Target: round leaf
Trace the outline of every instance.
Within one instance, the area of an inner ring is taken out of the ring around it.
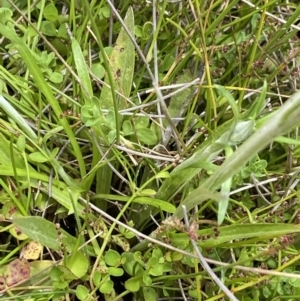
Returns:
[[[129,120],[125,120],[122,126],[122,129],[125,137],[126,136],[131,135],[133,132],[133,130],[131,122]]]
[[[153,145],[156,144],[158,139],[157,138],[156,134],[151,130],[147,128],[141,128],[143,127],[136,129],[137,136],[140,141],[141,142],[149,145]]]
[[[95,64],[93,64],[91,68],[92,73],[98,78],[101,79],[103,78],[105,74],[105,70],[103,66],[101,65],[103,64],[97,63]]]
[[[86,287],[82,285],[78,285],[76,289],[76,295],[79,300],[85,300],[89,293],[89,291]]]
[[[157,299],[156,291],[151,287],[143,287],[143,289],[144,299],[148,301],[156,301]]]
[[[57,72],[52,72],[49,78],[52,83],[54,83],[59,84],[63,82],[63,75],[61,73]]]
[[[67,258],[66,263],[67,268],[69,268],[72,273],[79,278],[80,278],[86,275],[88,269],[89,263],[88,259],[86,257],[82,252],[79,251]]]
[[[131,278],[125,282],[125,287],[128,291],[132,292],[136,292],[138,291],[140,287],[140,283],[141,279],[140,277],[135,277]]]
[[[120,262],[121,257],[118,252],[117,252],[113,250],[108,250],[105,255],[104,258],[107,265],[112,266],[118,266]]]
[[[106,281],[100,286],[99,291],[104,294],[108,294],[112,292],[114,284],[111,280],[108,280]]]

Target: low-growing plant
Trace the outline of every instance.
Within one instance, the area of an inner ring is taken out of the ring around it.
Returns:
[[[299,300],[298,235],[299,231],[298,176],[299,72],[299,22],[300,8],[296,1],[228,1],[121,1],[114,3],[110,0],[62,2],[48,1],[32,2],[0,0],[0,228],[0,300],[92,300],[172,300],[178,298],[193,300]]]

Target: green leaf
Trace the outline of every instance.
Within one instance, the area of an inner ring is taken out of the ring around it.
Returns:
[[[233,130],[229,138],[228,144],[230,145],[234,145],[242,143],[245,140],[254,132],[255,121],[252,119],[248,120],[242,120],[238,121]]]
[[[102,79],[103,78],[105,74],[105,70],[102,64],[98,63],[94,64],[93,64],[91,68],[92,73],[99,79]]]
[[[31,51],[28,47],[23,40],[18,37],[15,32],[7,27],[0,24],[0,34],[2,35],[11,41],[26,65],[29,71],[33,77],[37,87],[38,87],[40,92],[44,95],[52,109],[57,119],[64,129],[64,131],[70,141],[79,164],[81,174],[82,178],[86,172],[85,165],[83,161],[82,154],[81,150],[78,144],[73,131],[70,125],[66,119],[67,118],[63,116],[63,112],[57,99],[54,97],[53,92],[50,88],[44,77],[33,56]],[[51,163],[55,166],[60,166],[59,171],[60,175],[69,186],[74,186],[74,184],[70,177],[66,174],[62,167],[58,163],[54,161]],[[3,98],[0,94],[0,107],[4,108],[3,102]],[[27,123],[18,118],[18,123],[22,124]],[[15,119],[17,111],[12,116],[13,119]],[[36,134],[33,140],[37,140]],[[30,129],[30,133],[34,132]]]
[[[130,239],[136,236],[136,234],[126,229],[121,226],[119,226],[120,231],[121,235],[122,233],[126,239]]]
[[[94,274],[93,281],[94,285],[98,287],[102,278],[102,274],[98,271],[97,270]]]
[[[41,217],[35,216],[22,217],[18,216],[13,216],[13,224],[16,226],[25,234],[30,238],[40,243],[44,246],[48,247],[55,250],[60,250],[60,242],[66,247],[67,251],[72,252],[79,238],[75,238],[62,229],[60,231],[62,235],[62,239],[60,241],[57,231],[56,226],[52,223],[48,221]],[[93,255],[92,249],[88,247],[88,251]]]
[[[267,81],[264,81],[264,82],[261,93],[259,93],[259,96],[255,102],[254,102],[249,111],[245,117],[250,118],[255,120],[258,117],[265,106],[266,104],[266,95],[268,88],[268,86]]]
[[[34,216],[36,217],[13,217],[13,224],[19,228],[24,233],[29,237],[34,240],[40,243],[44,246],[48,247],[54,250],[60,250],[60,245],[57,231],[54,224],[41,217]]]
[[[114,285],[113,281],[109,280],[107,280],[100,286],[99,291],[104,294],[110,294],[112,292]]]
[[[300,225],[296,225],[279,223],[275,224],[276,223],[264,224],[259,223],[257,224],[235,224],[228,226],[219,227],[218,229],[219,233],[218,237],[214,237],[214,231],[211,229],[198,230],[198,235],[201,237],[209,236],[212,238],[198,242],[199,247],[211,248],[228,243],[232,243],[236,240],[243,239],[251,239],[255,238],[259,241],[264,240],[268,238],[272,238],[290,234],[295,233],[295,234],[300,232]],[[174,246],[178,245],[182,245],[184,243],[188,243],[189,238],[186,234],[182,233],[178,233],[174,234],[170,233],[170,238]]]
[[[101,92],[101,96],[100,101],[102,108],[107,109],[113,106],[112,88],[119,92],[126,97],[129,97],[131,90],[132,85],[134,68],[135,58],[135,51],[134,46],[132,42],[128,36],[124,28],[122,27],[117,39],[113,50],[109,59],[110,63],[111,70],[115,81],[114,87],[108,87],[104,85]],[[129,31],[134,35],[134,16],[132,7],[130,7],[127,12],[124,21]],[[128,107],[126,99],[122,97],[118,97],[118,109],[124,109]],[[110,85],[108,75],[105,78],[105,83]]]
[[[273,118],[270,118],[255,132],[228,158],[225,161],[209,178],[202,182],[199,188],[204,187],[213,191],[219,188],[228,178],[232,177],[240,171],[260,150],[264,148],[277,137],[289,131],[299,124],[300,104],[300,93],[299,91],[294,94],[273,114]],[[174,215],[178,218],[182,218],[183,216],[181,211],[176,211]],[[187,206],[187,210],[189,210],[193,207],[199,204],[194,203],[192,207]],[[189,202],[188,198],[183,201],[186,206]]]
[[[104,7],[103,5],[99,11],[100,14],[105,18],[109,18],[110,14],[110,7],[108,5],[104,5]]]
[[[20,229],[15,226],[14,226],[10,228],[9,231],[10,234],[17,239],[21,241],[22,240],[24,240],[28,238],[28,236],[21,231],[20,230]]]
[[[76,296],[78,299],[83,301],[84,299],[85,301],[89,293],[89,291],[86,287],[82,285],[78,285],[76,288]]]
[[[132,292],[136,292],[139,291],[140,287],[141,277],[134,277],[132,278],[131,278],[126,281],[125,282],[125,287],[128,291]]]
[[[96,118],[92,118],[90,119],[85,122],[84,122],[87,127],[93,127],[91,126],[95,125],[101,121],[103,119],[100,117]]]
[[[289,284],[290,284],[294,287],[299,288],[300,286],[300,279],[294,278],[290,278],[289,276],[288,280]],[[300,274],[299,271],[296,270],[292,271],[291,270],[287,271],[289,269],[285,269],[284,272],[290,272],[288,273],[298,274],[298,275]],[[275,266],[274,270],[276,268]]]
[[[143,291],[144,299],[146,301],[154,301],[158,300],[156,292],[152,287],[143,287]]]
[[[169,71],[169,70],[174,62],[175,59],[173,55],[171,54],[167,54],[165,57],[163,62],[160,68],[160,71]],[[182,82],[181,83],[185,83],[189,82],[194,79],[190,76],[187,80],[182,78]],[[176,83],[180,83],[179,81],[181,81],[181,77],[180,76],[177,82],[176,80]],[[184,75],[186,73],[185,71]]]
[[[137,137],[140,141],[141,142],[149,145],[153,145],[156,144],[158,139],[157,138],[156,134],[151,130],[147,128],[137,128],[136,131]]]
[[[150,22],[146,22],[143,26],[142,31],[143,29],[143,35],[144,39],[148,40],[148,37],[149,39],[151,35],[152,37],[153,31],[153,24]],[[152,55],[149,53],[147,57],[147,61],[150,62],[152,58]]]
[[[139,38],[142,38],[143,36],[143,34],[142,27],[138,25],[135,25],[134,29],[135,33],[135,36]]]
[[[50,158],[45,156],[45,155],[40,152],[34,152],[30,154],[29,153],[29,158],[33,161],[35,162],[42,163],[50,161]]]
[[[275,141],[286,144],[291,144],[300,145],[300,140],[295,139],[287,137],[279,136],[281,137],[277,137],[275,140]]]
[[[16,142],[17,147],[20,152],[24,152],[26,143],[25,142],[25,137],[24,135],[20,135],[17,140],[17,144]]]
[[[64,280],[69,282],[73,280],[77,279],[77,278],[69,269],[64,266],[59,265],[52,268],[50,274],[51,279],[58,282]]]
[[[107,139],[110,144],[112,144],[116,138],[116,130],[114,129],[110,131],[107,136]]]
[[[11,18],[13,14],[11,10],[7,8],[3,7],[1,7],[0,10],[0,22],[3,24],[5,24],[5,22],[11,20]]]
[[[129,120],[125,120],[122,126],[122,130],[124,134],[124,136],[127,136],[132,134],[133,132],[133,128],[131,122]]]
[[[159,208],[163,211],[171,213],[174,213],[176,208],[175,207],[173,204],[163,201],[159,199],[148,197],[136,197],[133,201],[133,202],[142,204],[146,204]]]
[[[110,57],[113,51],[113,47],[109,46],[105,47],[104,46],[104,50],[105,56],[106,54],[109,58]],[[101,51],[99,54],[99,57],[101,64],[104,60],[103,54]]]
[[[177,117],[180,115],[180,111],[181,111],[184,104],[186,102],[190,95],[193,90],[193,88],[187,88],[171,97],[168,109],[171,118],[172,117]],[[176,84],[188,83],[194,79],[189,70],[185,70],[183,74],[179,76],[180,77],[176,80]],[[166,126],[168,125],[168,121],[164,120],[163,124]]]
[[[221,186],[221,191],[220,191],[223,196],[221,200],[218,203],[218,225],[222,224],[226,214],[229,202],[229,194],[231,189],[232,179],[233,178],[228,178]],[[232,148],[228,146],[225,149],[226,158],[230,156],[233,152]]]
[[[161,264],[154,264],[156,265],[152,265],[149,269],[148,271],[150,275],[155,276],[159,276],[163,275],[164,271],[163,269],[163,265]]]
[[[114,267],[119,265],[121,257],[119,253],[111,249],[106,252],[104,257],[106,264],[110,266],[114,266]]]
[[[86,275],[89,266],[89,262],[87,258],[81,251],[77,251],[77,252],[72,254],[71,256],[66,259],[66,266],[76,277],[80,278]]]
[[[56,157],[59,151],[59,150],[58,146],[57,148],[55,148],[51,151],[50,158],[53,159]]]
[[[56,35],[56,28],[53,22],[51,21],[42,21],[41,24],[40,30],[43,34],[48,36],[55,37]]]
[[[149,124],[149,118],[144,116],[141,116],[137,117],[134,121],[134,125],[136,129],[141,128],[147,128]]]
[[[133,276],[133,272],[135,263],[134,256],[131,252],[125,252],[123,253],[122,254],[122,260],[124,260],[123,264],[122,265],[125,271],[131,276]]]
[[[70,194],[66,188],[66,186],[61,182],[60,182],[56,185],[58,186],[54,185],[51,189],[52,194],[52,198],[53,198],[63,206],[68,209],[68,214],[72,214],[74,213],[74,209],[72,205],[72,202]],[[36,181],[32,181],[31,185],[36,188],[39,189],[45,193],[49,193],[46,187],[47,187],[48,183],[44,182],[40,183]],[[79,203],[78,203],[76,198],[76,205],[75,203],[77,214],[82,217],[82,213],[85,207]],[[78,196],[78,193],[73,194],[72,196],[73,198]],[[34,174],[33,177],[37,178]],[[57,188],[60,187],[62,188]]]
[[[188,290],[188,293],[192,298],[197,299],[198,298],[198,294],[197,290]]]
[[[139,191],[138,195],[141,196],[150,196],[148,197],[154,196],[156,195],[156,191],[152,189],[145,189],[141,191]]]
[[[222,86],[218,85],[214,85],[217,90],[218,90],[219,94],[225,98],[225,101],[227,101],[231,107],[236,119],[239,117],[239,112],[238,107],[235,101],[235,100],[231,94]]]
[[[216,202],[220,202],[223,198],[224,200],[224,195],[218,192],[211,192],[203,187],[201,186],[199,187],[194,190],[185,198],[184,203],[184,204],[187,208],[188,209],[192,208],[198,204],[198,205],[209,199],[215,200]],[[176,215],[182,216],[183,214],[182,207],[179,205],[176,209],[174,215],[178,216]]]
[[[170,177],[165,180],[159,189],[156,197],[163,200],[170,201],[175,195],[180,190],[194,177],[206,166],[209,161],[213,160],[224,148],[226,146],[215,142],[218,140],[229,132],[233,124],[232,119],[221,126],[204,142],[194,151],[192,156],[188,158],[179,165],[170,173]]]
[[[5,166],[7,167],[12,166],[12,162],[11,158],[13,155],[14,159],[15,166],[21,169],[25,168],[25,163],[23,159],[18,152],[14,149],[11,151],[13,151],[11,154],[10,147],[10,143],[2,133],[0,133],[0,165]],[[21,149],[25,146],[20,145]],[[24,137],[23,135],[19,137]],[[22,141],[18,143],[23,143]],[[22,139],[24,138],[20,138],[18,139]]]
[[[106,116],[105,120],[107,123],[109,127],[111,127],[115,128],[115,119],[116,121],[115,111],[113,107],[110,107]]]
[[[133,203],[137,203],[146,205],[150,205],[158,208],[163,211],[169,212],[170,213],[174,213],[176,209],[174,205],[170,203],[157,198],[145,196],[138,196],[132,200]],[[112,200],[115,201],[126,202],[131,198],[127,196],[122,196],[107,194],[99,194],[94,196],[94,197]],[[1,166],[0,169],[1,171]]]
[[[143,267],[145,266],[145,264],[144,260],[140,251],[136,251],[135,253],[134,251],[133,257],[134,255],[134,260],[137,262]]]
[[[44,10],[44,15],[45,19],[49,20],[50,21],[56,21],[58,18],[58,11],[55,5],[51,4],[50,4],[46,6]]]
[[[170,178],[170,173],[167,171],[162,171],[158,173],[155,175],[156,180],[157,179],[162,178]]]
[[[81,48],[79,44],[75,38],[73,38],[71,43],[73,56],[74,61],[78,75],[79,78],[81,82],[81,84],[84,88],[85,96],[86,103],[89,103],[89,99],[91,99],[93,95],[93,92],[90,77],[85,59],[82,52]]]
[[[243,248],[240,253],[239,257],[239,261],[237,262],[241,262],[241,263],[243,266],[252,267],[253,265],[252,261],[249,260],[249,254],[247,249],[245,248]],[[276,267],[273,268],[276,269]]]
[[[120,268],[113,267],[109,267],[108,270],[108,274],[112,276],[119,277],[123,275],[124,274],[124,270]]]
[[[9,101],[5,99],[1,94],[0,96],[0,106],[10,118],[12,118],[24,132],[24,133],[28,135],[31,140],[36,141],[38,140],[36,133],[32,130],[28,123],[19,113],[10,103]],[[4,140],[4,144],[7,144],[7,140],[1,133],[0,137],[1,137],[0,141],[2,142],[2,138]],[[5,151],[9,153],[9,148]],[[0,28],[1,30],[1,25]]]
[[[49,78],[52,83],[59,84],[63,82],[63,75],[61,73],[57,72],[52,72]]]
[[[143,274],[143,283],[147,286],[151,286],[152,284],[152,278],[150,277],[148,272],[146,270]]]

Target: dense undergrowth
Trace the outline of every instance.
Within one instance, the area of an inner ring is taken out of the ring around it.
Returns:
[[[300,300],[299,244],[300,218],[298,193],[300,156],[298,130],[300,112],[299,75],[300,6],[294,1],[199,0],[167,1],[49,1],[0,0],[0,193],[1,211],[0,278],[1,300],[208,300]]]

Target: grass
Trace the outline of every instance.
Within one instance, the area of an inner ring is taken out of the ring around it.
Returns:
[[[1,205],[0,300],[198,300],[298,300],[300,296],[299,285],[299,206],[298,202],[299,172],[299,147],[298,128],[300,112],[299,69],[300,8],[296,1],[185,1],[73,1],[65,2],[0,0],[0,199]]]

